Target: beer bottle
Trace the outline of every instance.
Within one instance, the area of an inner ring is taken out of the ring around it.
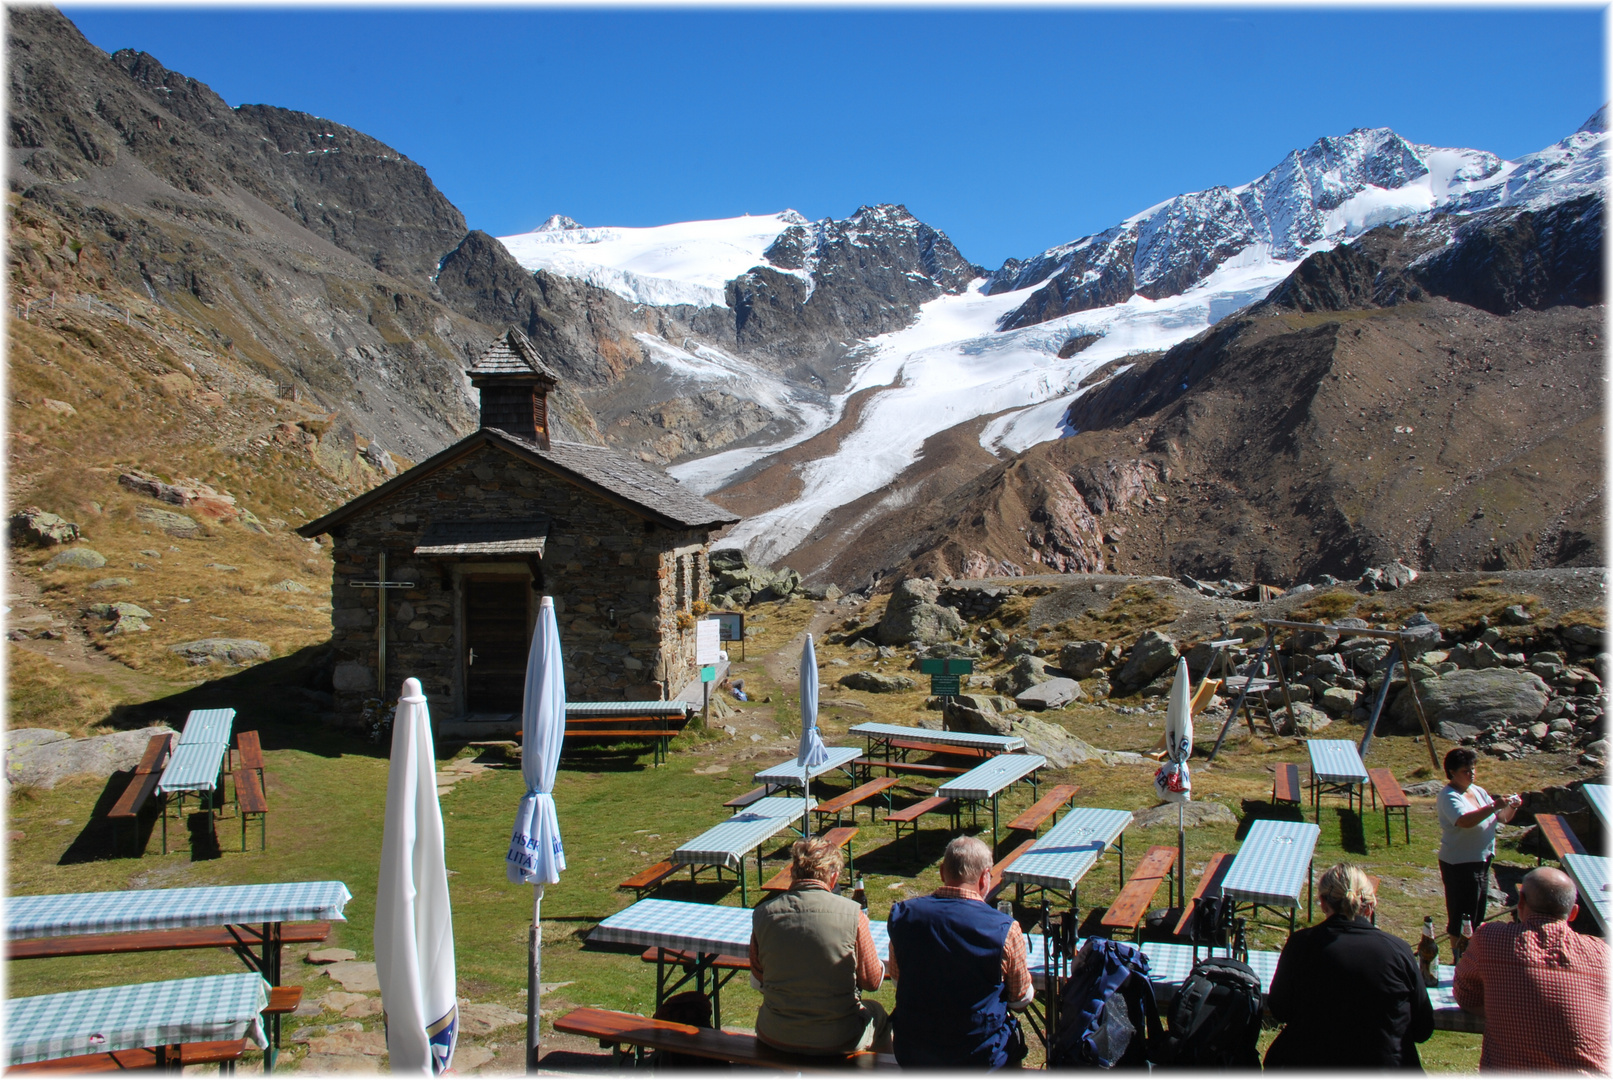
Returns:
[[[1466,950],[1473,934],[1473,926],[1470,918],[1464,917],[1460,927],[1457,940],[1453,944],[1454,959],[1459,960]]]
[[[863,878],[859,875],[855,880],[854,890],[852,898],[863,910],[867,911],[868,905]]]
[[[1417,953],[1426,987],[1434,987],[1437,983],[1437,968],[1439,953],[1432,916],[1425,918],[1417,949]]]

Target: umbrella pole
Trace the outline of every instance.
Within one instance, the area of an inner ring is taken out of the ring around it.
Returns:
[[[541,993],[541,942],[540,923],[541,903],[544,892],[544,884],[540,882],[534,885],[534,911],[529,939],[529,967],[527,1013],[527,1071],[531,1073],[537,1070],[540,1055],[539,1020]]]
[[[1179,803],[1178,842],[1178,856],[1177,861],[1179,906],[1185,907],[1185,838],[1184,819],[1185,809],[1184,805]]]

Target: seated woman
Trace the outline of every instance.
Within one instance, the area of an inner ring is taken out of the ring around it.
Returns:
[[[1368,876],[1354,865],[1338,864],[1325,872],[1316,887],[1326,921],[1293,934],[1282,951],[1267,999],[1272,1016],[1287,1025],[1267,1051],[1264,1067],[1345,1069],[1422,1068],[1415,1044],[1430,1038],[1435,1018],[1418,965],[1408,943],[1371,925],[1370,917],[1376,906],[1376,893]]]

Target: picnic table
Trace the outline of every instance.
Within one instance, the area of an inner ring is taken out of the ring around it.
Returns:
[[[191,710],[171,756],[159,779],[156,790],[163,799],[162,831],[163,851],[167,853],[167,795],[176,795],[176,813],[183,820],[185,797],[191,794],[197,795],[203,808],[210,813],[216,809],[222,791],[225,759],[228,753],[235,709]]]
[[[343,908],[352,895],[342,882],[331,881],[230,886],[211,886],[66,894],[11,896],[5,905],[4,928],[7,941],[31,938],[60,938],[59,946],[48,951],[51,957],[101,954],[108,951],[99,944],[99,935],[224,926],[236,929],[240,944],[233,947],[246,965],[274,986],[280,986],[283,923],[304,920],[344,921]],[[85,951],[75,950],[75,940],[88,941],[87,935],[97,935],[97,946]]]
[[[1583,785],[1582,792],[1590,807],[1605,828],[1609,826],[1610,795],[1613,791],[1608,785],[1587,783]]]
[[[1325,793],[1344,793],[1347,797],[1347,807],[1354,809],[1357,798],[1364,813],[1365,787],[1368,773],[1354,743],[1347,740],[1312,740],[1305,741],[1310,760],[1312,807],[1320,816],[1319,797]]]
[[[1124,885],[1124,832],[1134,819],[1131,811],[1078,807],[1066,811],[1066,816],[1003,870],[1004,883],[1013,883],[1020,898],[1026,885],[1068,895],[1073,909],[1078,908],[1077,893],[1079,882],[1111,844],[1118,844],[1120,884]]]
[[[802,787],[805,781],[852,764],[862,757],[862,750],[852,747],[827,747],[827,759],[821,764],[809,767],[800,765],[792,758],[756,773],[754,779],[770,787]],[[848,770],[855,782],[855,768]]]
[[[1025,746],[1023,738],[1016,736],[1004,736],[940,730],[869,722],[856,725],[848,729],[848,734],[864,736],[868,742],[868,753],[871,757],[877,745],[887,760],[891,757],[893,740],[917,740],[922,742],[982,751],[992,754],[1007,753],[1023,750]]]
[[[1275,911],[1283,906],[1288,909],[1289,932],[1293,933],[1300,887],[1309,884],[1313,890],[1312,859],[1320,831],[1317,824],[1263,819],[1254,822],[1241,845],[1223,883],[1223,894],[1233,900],[1234,915],[1240,907],[1247,907],[1253,913],[1262,907]],[[1312,896],[1307,890],[1307,918],[1310,919]]]
[[[588,936],[589,944],[620,944],[689,954],[698,958],[693,971],[668,987],[662,970],[667,962],[658,955],[657,1005],[700,972],[712,972],[714,1023],[721,1027],[719,987],[728,979],[718,980],[712,967],[718,956],[748,957],[753,923],[753,910],[733,906],[653,899],[640,901],[598,923]],[[870,919],[870,931],[881,962],[889,959],[889,940],[886,922]],[[1043,953],[1040,935],[1026,934],[1032,963]]]
[[[10,1066],[74,1056],[189,1043],[250,1038],[260,1049],[269,1049],[261,1014],[269,1003],[269,986],[259,974],[240,973],[65,992],[6,1001],[5,1064]]]
[[[1021,780],[1028,780],[1034,791],[1037,787],[1036,771],[1046,765],[1046,760],[1042,755],[1010,753],[996,756],[941,785],[936,792],[936,796],[970,803],[972,816],[981,802],[990,801],[992,812],[992,847],[997,843],[999,798],[1002,792]]]
[[[1565,870],[1575,882],[1582,900],[1590,910],[1604,936],[1609,933],[1610,896],[1610,861],[1607,857],[1589,854],[1569,853],[1563,856],[1562,863]]]
[[[774,796],[757,800],[730,818],[680,845],[670,856],[671,863],[690,866],[691,882],[695,880],[699,867],[712,867],[718,871],[719,879],[723,868],[734,870],[741,886],[741,902],[748,907],[748,890],[744,863],[746,855],[754,851],[759,885],[763,882],[760,847],[791,824],[816,802],[798,797]]]

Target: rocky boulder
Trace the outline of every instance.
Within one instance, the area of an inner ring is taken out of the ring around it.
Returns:
[[[192,641],[169,646],[169,651],[184,657],[191,665],[220,664],[241,665],[270,659],[270,651],[267,645],[257,641],[246,639],[213,638]]]
[[[851,673],[842,677],[838,681],[840,685],[848,689],[873,693],[891,693],[909,691],[916,685],[912,679],[898,675],[887,675],[874,672],[863,671]]]
[[[201,527],[195,520],[183,514],[149,506],[140,506],[136,512],[136,517],[139,522],[157,529],[169,535],[180,538],[194,538],[200,534]]]
[[[1096,759],[1107,765],[1147,763],[1152,764],[1150,760],[1137,753],[1105,750],[1091,745],[1058,725],[1030,717],[1015,716],[1004,733],[1024,738],[1027,752],[1043,756],[1053,768],[1064,769],[1074,764]]]
[[[105,566],[107,561],[103,555],[88,547],[78,546],[64,550],[47,561],[43,568],[47,570],[72,569],[98,569]]]
[[[964,694],[945,699],[942,714],[943,730],[968,732],[977,734],[1006,735],[1010,726],[1010,721],[999,713],[993,704],[993,699],[983,695]]]
[[[1033,654],[1020,654],[1008,672],[997,680],[997,689],[1009,696],[1015,697],[1029,689],[1053,678],[1048,672],[1046,662]]]
[[[787,599],[801,590],[800,574],[788,568],[773,570],[751,563],[747,555],[739,549],[730,548],[713,551],[708,561],[712,582],[713,598],[722,606],[742,605],[770,600]]]
[[[1064,645],[1059,652],[1058,665],[1066,674],[1076,679],[1087,679],[1111,661],[1108,644],[1100,641],[1088,640],[1070,642]]]
[[[1051,678],[1028,688],[1015,697],[1015,702],[1020,708],[1035,711],[1061,708],[1072,702],[1084,700],[1086,696],[1077,681],[1067,678]]]
[[[1123,667],[1119,672],[1116,680],[1121,686],[1134,688],[1145,685],[1171,667],[1179,656],[1175,640],[1157,631],[1150,630],[1144,633],[1133,646]]]
[[[1496,667],[1482,670],[1465,669],[1418,681],[1417,690],[1430,726],[1434,727],[1446,722],[1484,729],[1501,725],[1533,723],[1545,707],[1549,697],[1548,687],[1538,676],[1526,670]],[[1403,689],[1386,712],[1393,732],[1418,733],[1420,729],[1410,694]]]
[[[1368,592],[1380,590],[1389,591],[1404,587],[1417,579],[1418,571],[1397,560],[1383,567],[1368,568],[1363,574],[1358,584],[1361,589]]]
[[[1195,800],[1184,804],[1166,803],[1135,813],[1131,827],[1145,828],[1157,825],[1177,825],[1180,810],[1182,828],[1193,828],[1214,825],[1238,825],[1237,818],[1229,808],[1219,802]]]
[[[149,728],[81,739],[72,739],[64,733],[39,729],[19,729],[8,732],[4,774],[9,783],[51,788],[67,777],[83,775],[104,779],[138,764],[151,737],[163,733],[172,733],[172,729],[164,725]]]
[[[922,579],[906,579],[896,587],[876,631],[880,643],[887,645],[905,644],[914,641],[926,644],[955,639],[965,631],[966,623],[955,610],[938,605],[939,588],[934,582]]]
[[[44,547],[75,541],[81,536],[79,526],[66,520],[55,514],[44,511],[36,506],[28,506],[13,514],[8,525],[13,545],[26,545]]]

